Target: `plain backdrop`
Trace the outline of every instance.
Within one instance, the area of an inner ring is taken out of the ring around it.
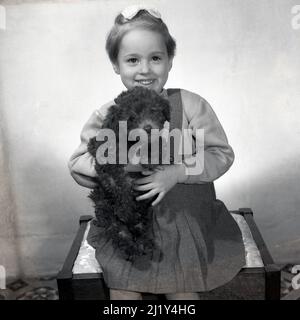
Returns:
[[[0,204],[0,265],[4,265],[8,276],[22,275],[53,274],[61,268],[77,229],[79,216],[93,213],[92,203],[87,197],[89,190],[76,184],[70,176],[67,166],[68,159],[79,144],[80,131],[93,111],[119,94],[124,88],[118,76],[114,73],[104,49],[106,36],[116,15],[125,7],[138,1],[113,0],[81,1],[13,1],[0,1],[6,15],[6,24],[0,28]],[[252,207],[255,219],[276,262],[300,262],[300,243],[299,190],[300,168],[299,164],[300,120],[300,30],[292,26],[292,9],[296,2],[291,0],[186,0],[146,1],[157,7],[177,42],[177,52],[167,86],[184,88],[200,94],[212,105],[227,134],[236,156],[235,162],[231,169],[215,183],[218,197],[224,201],[228,208]]]

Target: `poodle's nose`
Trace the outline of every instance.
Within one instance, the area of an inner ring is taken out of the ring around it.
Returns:
[[[152,126],[149,124],[147,124],[144,128],[144,130],[148,133],[146,134],[151,134],[151,132]]]

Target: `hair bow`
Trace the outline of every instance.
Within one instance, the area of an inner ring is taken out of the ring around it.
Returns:
[[[139,11],[144,10],[156,18],[161,19],[161,15],[158,10],[150,6],[146,5],[133,5],[124,9],[121,13],[125,19],[130,20],[135,17],[138,13]]]

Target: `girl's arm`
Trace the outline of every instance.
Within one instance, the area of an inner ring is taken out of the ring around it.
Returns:
[[[229,144],[225,133],[216,115],[208,102],[201,97],[184,90],[182,90],[182,96],[184,115],[183,119],[188,123],[187,127],[192,130],[194,139],[193,140],[193,155],[184,161],[186,168],[187,179],[183,182],[188,184],[195,183],[199,183],[212,182],[224,174],[231,166],[234,160],[234,154],[233,150]],[[194,167],[187,163],[196,163],[197,157],[200,163],[201,161],[201,152],[195,141],[196,129],[204,129],[204,167],[202,164],[199,175]],[[198,149],[199,153],[196,152]]]
[[[78,184],[88,188],[93,188],[97,186],[95,182],[96,172],[94,167],[95,163],[95,159],[88,151],[87,146],[90,138],[95,137],[100,129],[103,121],[103,117],[98,110],[95,110],[83,128],[80,136],[81,142],[79,146],[72,155],[68,163],[69,170],[72,176]]]

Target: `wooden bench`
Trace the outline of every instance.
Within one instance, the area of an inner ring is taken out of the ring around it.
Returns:
[[[223,286],[215,289],[209,292],[200,293],[201,300],[280,300],[280,268],[275,265],[273,260],[259,230],[253,218],[253,213],[251,209],[247,208],[242,208],[235,211],[230,211],[241,229],[245,246],[246,265],[238,274],[235,278]],[[86,241],[89,225],[92,216],[81,216],[79,229],[63,266],[57,277],[59,296],[61,300],[105,300],[109,299],[109,291],[104,282],[101,268],[97,262],[94,255],[94,250]],[[165,300],[164,295],[158,295],[143,293],[143,299],[148,300]]]

